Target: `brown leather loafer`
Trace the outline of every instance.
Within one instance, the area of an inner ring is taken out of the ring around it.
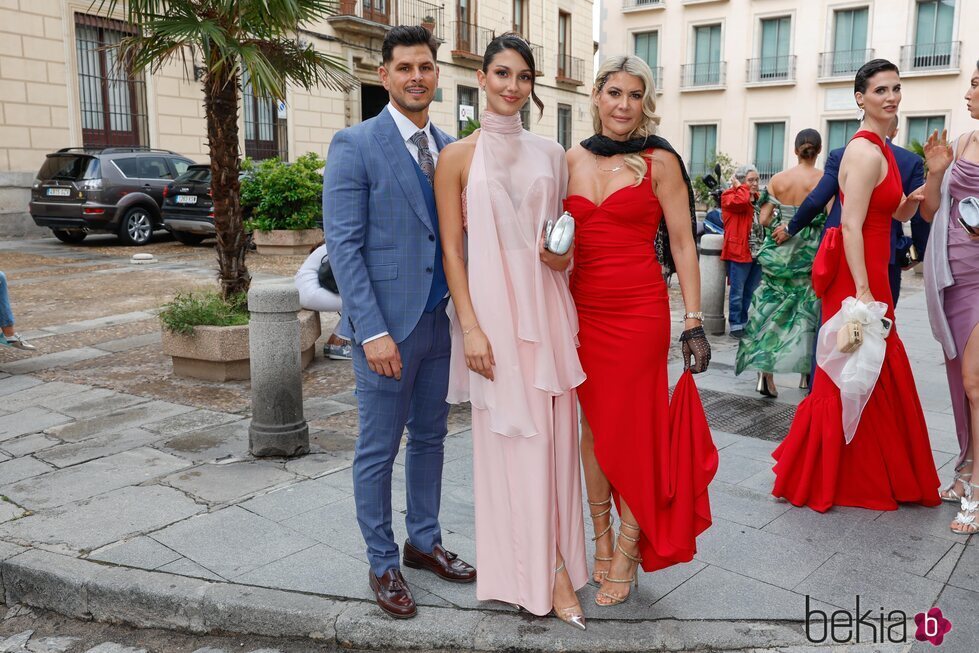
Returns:
[[[392,617],[404,619],[414,617],[418,611],[409,587],[401,574],[400,570],[392,568],[378,578],[369,569],[369,581],[379,607]]]
[[[403,565],[412,568],[429,570],[447,581],[462,583],[470,583],[476,580],[476,569],[470,565],[458,558],[457,554],[445,550],[442,546],[437,544],[430,554],[423,553],[406,541],[403,550]]]

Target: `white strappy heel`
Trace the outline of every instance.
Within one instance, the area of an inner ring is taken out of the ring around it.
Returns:
[[[972,479],[972,472],[962,470],[970,469],[973,463],[973,459],[965,459],[955,469],[954,477],[948,486],[940,491],[940,497],[943,501],[953,503],[959,503],[962,498],[955,489],[956,482],[961,482],[967,485]]]

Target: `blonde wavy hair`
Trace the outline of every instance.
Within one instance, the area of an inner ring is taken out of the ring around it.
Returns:
[[[592,93],[593,98],[599,95],[612,75],[619,72],[624,72],[642,80],[644,90],[642,105],[644,117],[636,128],[629,134],[629,138],[638,138],[657,134],[660,117],[656,114],[655,85],[651,68],[640,58],[633,55],[622,55],[608,58],[601,65],[597,71]],[[647,173],[647,164],[642,154],[636,153],[624,156],[626,166],[636,175],[636,187],[641,183]],[[597,106],[592,102],[591,111],[595,134],[602,134],[602,125]]]

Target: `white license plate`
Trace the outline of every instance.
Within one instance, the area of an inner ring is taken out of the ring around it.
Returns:
[[[67,188],[48,188],[46,191],[47,196],[67,197],[71,195],[71,189]]]
[[[191,205],[197,203],[198,198],[197,196],[181,195],[177,195],[174,201],[178,204]]]

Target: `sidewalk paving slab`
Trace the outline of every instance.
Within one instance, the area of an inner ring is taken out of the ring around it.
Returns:
[[[0,525],[0,537],[20,543],[58,548],[79,554],[142,533],[152,531],[202,512],[205,508],[177,490],[158,486],[127,486],[89,499],[64,505],[54,510],[43,512],[28,519],[21,519]]]
[[[32,509],[55,508],[66,504],[157,478],[189,466],[188,461],[148,447],[144,447],[119,453],[0,487],[0,493]]]
[[[99,349],[88,347],[79,348],[46,354],[0,364],[0,369],[8,373],[17,374],[31,373],[55,367],[60,367],[105,356],[109,353]]]
[[[152,534],[153,539],[229,580],[314,545],[317,541],[236,506],[231,506],[172,525]]]
[[[284,470],[281,462],[260,460],[225,464],[205,464],[181,471],[161,479],[162,484],[178,489],[185,493],[210,504],[222,504],[254,494],[260,491],[298,480],[296,476]]]
[[[149,445],[158,440],[158,436],[140,428],[128,428],[121,431],[94,436],[77,442],[65,442],[54,438],[55,445],[46,447],[34,453],[35,457],[59,468],[71,467],[84,463]]]
[[[80,419],[69,424],[45,429],[46,433],[67,441],[79,441],[91,437],[119,431],[129,427],[144,426],[174,415],[194,411],[192,407],[155,400]]]
[[[70,425],[72,418],[53,411],[35,406],[31,406],[6,414],[0,418],[0,443],[24,435],[34,433],[42,429],[53,428],[63,425]]]

